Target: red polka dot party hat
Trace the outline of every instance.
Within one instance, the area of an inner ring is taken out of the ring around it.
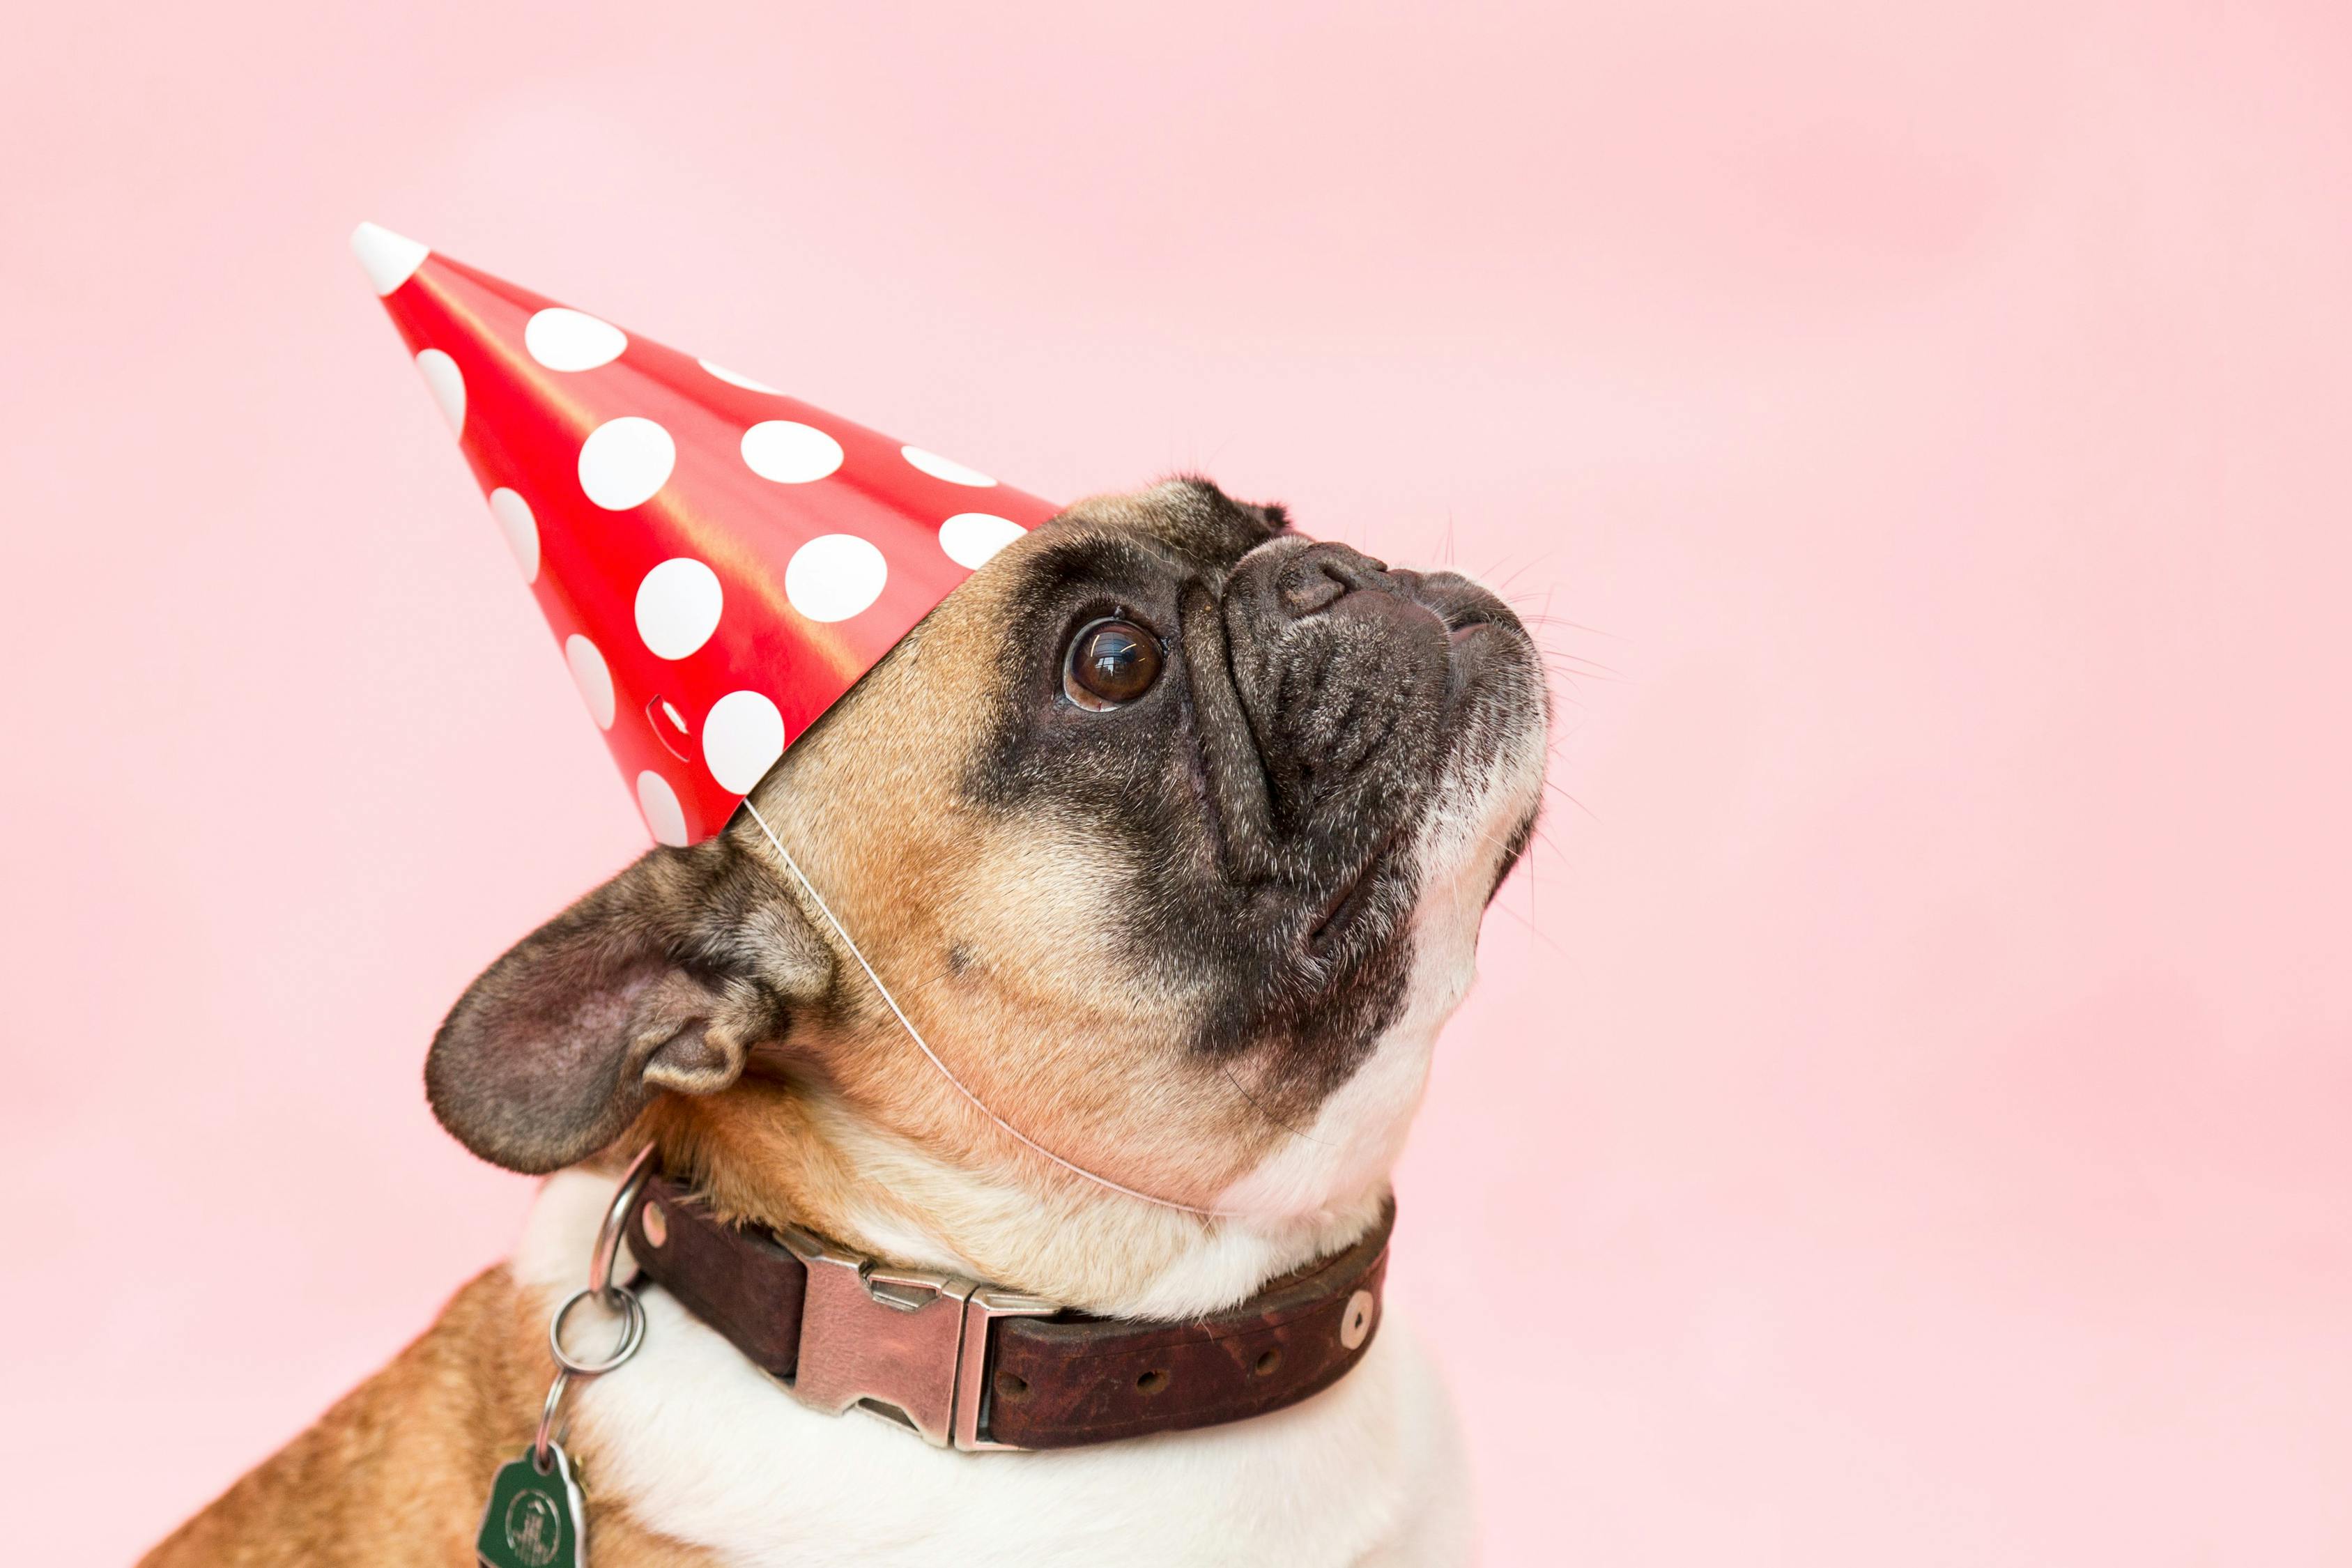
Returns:
[[[779,755],[960,582],[1008,542],[1059,509],[961,464],[845,420],[732,371],[668,348],[442,256],[373,224],[361,224],[351,242],[457,441],[656,840],[680,846],[715,834]]]

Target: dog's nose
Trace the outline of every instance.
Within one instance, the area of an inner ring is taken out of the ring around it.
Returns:
[[[1276,587],[1278,602],[1296,619],[1321,612],[1351,592],[1367,591],[1396,595],[1402,586],[1393,581],[1386,563],[1339,542],[1320,542],[1295,554],[1285,565]]]

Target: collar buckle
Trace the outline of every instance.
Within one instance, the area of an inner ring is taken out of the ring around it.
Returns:
[[[971,1451],[1013,1447],[982,1436],[992,1321],[1005,1316],[1049,1316],[1060,1309],[1051,1301],[992,1289],[957,1275],[890,1267],[791,1226],[779,1238],[808,1271],[793,1394],[803,1404],[830,1415],[858,1408],[911,1429],[935,1447]]]

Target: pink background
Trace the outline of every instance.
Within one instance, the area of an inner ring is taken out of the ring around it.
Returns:
[[[2352,1560],[2352,994],[2347,591],[2352,584],[2352,29],[2342,5],[1658,1],[1496,7],[656,6],[43,6],[13,19],[0,101],[7,539],[0,640],[16,702],[0,794],[9,1144],[0,1477],[17,1561],[121,1562],[385,1359],[511,1237],[530,1186],[471,1162],[427,1118],[417,1068],[439,1013],[504,945],[639,850],[645,837],[473,484],[342,244],[361,216],[1055,496],[1197,466],[1372,550],[1489,572],[1545,623],[1562,712],[1548,837],[1490,920],[1483,984],[1450,1036],[1406,1169],[1397,1290],[1443,1337],[1476,1455],[1493,1563],[2326,1564]]]

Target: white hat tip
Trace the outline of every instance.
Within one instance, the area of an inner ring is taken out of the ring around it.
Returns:
[[[349,243],[378,296],[389,295],[415,272],[431,252],[428,247],[371,222],[362,222],[352,232]]]

